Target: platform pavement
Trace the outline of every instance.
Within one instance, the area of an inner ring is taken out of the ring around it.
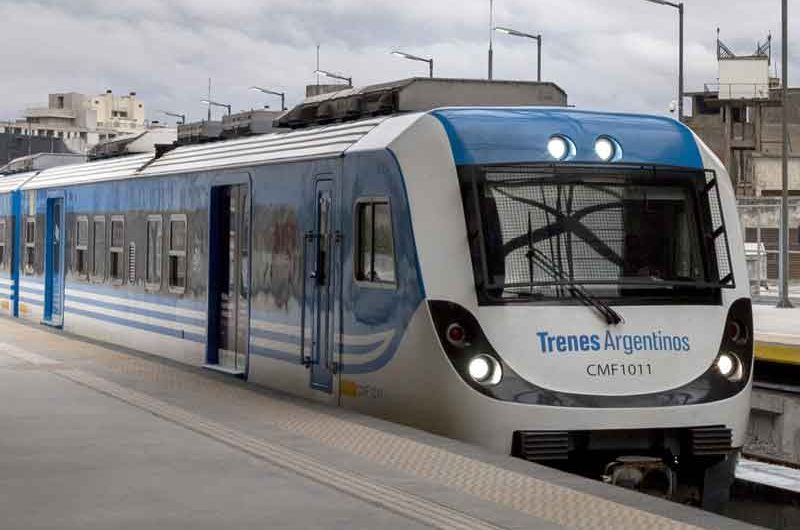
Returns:
[[[0,529],[23,529],[320,528],[380,528],[385,530],[425,527],[475,529],[606,529],[691,530],[707,528],[736,530],[755,527],[687,507],[563,473],[402,426],[292,398],[205,371],[144,355],[112,349],[0,318]]]
[[[800,305],[793,308],[778,308],[773,304],[753,304],[753,311],[755,348],[758,359],[800,364]]]

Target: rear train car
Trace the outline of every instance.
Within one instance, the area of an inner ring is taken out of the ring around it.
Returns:
[[[716,157],[684,126],[667,118],[539,108],[454,108],[384,117],[174,149],[167,152],[50,169],[35,174],[0,178],[0,213],[9,250],[0,261],[0,310],[78,334],[203,366],[306,397],[398,421],[525,458],[581,472],[637,487],[711,506],[723,497],[745,434],[752,366],[752,318],[741,237],[730,180]]]

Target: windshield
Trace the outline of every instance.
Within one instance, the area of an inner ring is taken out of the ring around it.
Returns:
[[[560,300],[577,298],[570,286],[579,285],[590,295],[611,300],[623,298],[707,297],[719,284],[713,245],[705,245],[706,235],[713,231],[705,178],[702,172],[660,174],[631,170],[609,173],[608,168],[570,172],[531,172],[530,168],[488,168],[461,175],[477,283],[491,299]]]

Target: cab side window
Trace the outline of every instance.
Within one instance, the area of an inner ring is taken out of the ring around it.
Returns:
[[[375,284],[394,285],[396,281],[395,268],[395,262],[390,204],[387,199],[369,199],[356,202],[356,236],[355,277],[358,282]]]

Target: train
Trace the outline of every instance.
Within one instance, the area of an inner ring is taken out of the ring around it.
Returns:
[[[684,125],[668,117],[548,107],[472,106],[358,117],[349,120],[0,177],[0,310],[4,315],[221,372],[294,395],[402,423],[519,457],[710,508],[725,501],[746,432],[753,367],[753,322],[743,243],[732,184],[720,160]]]

